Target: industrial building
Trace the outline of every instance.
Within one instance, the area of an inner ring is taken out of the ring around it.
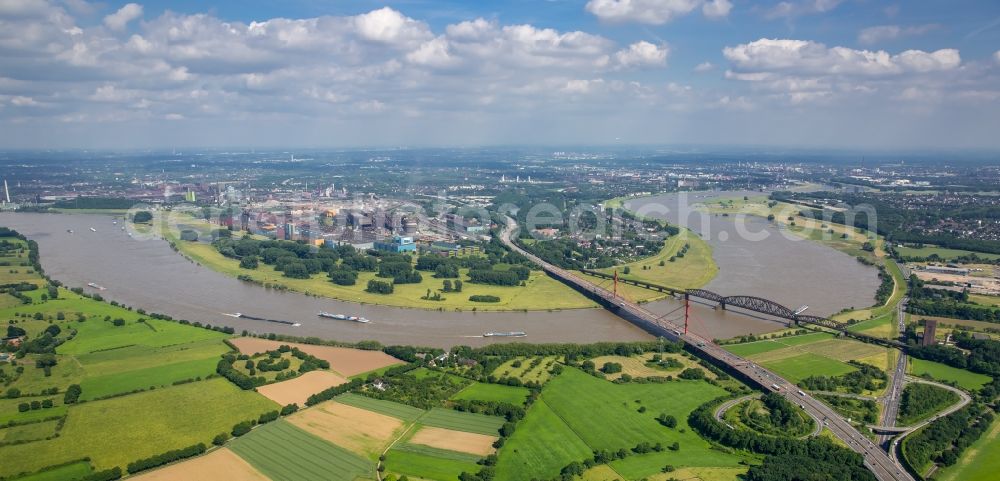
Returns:
[[[378,241],[374,243],[374,248],[377,250],[397,253],[412,252],[416,252],[416,245],[412,237],[406,236],[393,236],[393,238],[389,241]]]

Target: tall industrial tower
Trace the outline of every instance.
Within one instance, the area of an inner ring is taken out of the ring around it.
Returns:
[[[8,185],[6,179],[4,179],[4,188],[6,203],[11,203],[10,198]]]

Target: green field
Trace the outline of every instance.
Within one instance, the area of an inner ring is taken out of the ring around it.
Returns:
[[[0,447],[0,476],[35,471],[47,466],[90,457],[96,469],[106,469],[116,466],[123,466],[131,461],[202,442],[207,443],[218,433],[227,432],[238,422],[256,417],[261,413],[279,408],[276,404],[253,391],[242,391],[224,379],[216,379],[186,384],[112,399],[82,403],[69,408],[66,422],[60,436],[52,440]]]
[[[506,422],[504,418],[441,408],[433,408],[419,419],[420,424],[435,427],[494,436],[498,434],[498,429]]]
[[[24,477],[17,478],[17,481],[63,481],[81,478],[93,472],[89,463],[85,461],[81,461],[71,463],[51,469],[47,469]]]
[[[979,389],[990,382],[991,378],[988,376],[961,369],[955,368],[944,364],[918,359],[912,358],[909,359],[909,373],[916,376],[923,376],[927,374],[935,380],[947,382],[953,382],[962,388],[967,390],[974,391]]]
[[[561,468],[574,461],[580,461],[592,454],[592,449],[541,399],[532,404],[523,420],[519,422],[516,430],[499,451],[496,481],[518,480],[545,479],[553,477]]]
[[[452,397],[452,399],[461,400],[468,400],[504,402],[515,405],[523,405],[529,394],[529,390],[527,388],[494,384],[475,382],[464,389]]]
[[[540,400],[533,404],[526,417],[499,452],[497,480],[502,481],[515,480],[546,479],[558,474],[559,469],[572,461],[582,461],[598,449],[629,449],[641,442],[670,444],[676,441],[682,446],[680,451],[671,453],[677,466],[736,466],[741,458],[713,450],[710,444],[692,431],[686,424],[688,414],[701,404],[725,394],[725,390],[702,381],[678,381],[661,384],[614,384],[569,367],[549,382],[543,390]],[[632,478],[639,478],[656,474],[663,465],[653,466],[654,462],[647,464],[639,461],[628,461],[634,463]],[[674,415],[679,423],[675,429],[664,428],[654,419],[662,413]],[[639,413],[639,407],[646,407],[645,412]],[[657,455],[668,457],[666,452]]]
[[[956,464],[943,468],[935,474],[934,479],[938,481],[990,481],[995,480],[1000,469],[1000,418],[996,418],[990,427],[980,438],[964,451],[961,457]]]
[[[994,254],[975,252],[966,250],[946,248],[934,246],[925,246],[921,248],[907,247],[897,247],[896,250],[901,256],[908,257],[917,257],[926,258],[935,254],[942,260],[949,260],[968,255],[973,254],[983,259],[995,260],[1000,259],[1000,255]]]
[[[161,347],[212,339],[222,340],[230,336],[225,334],[205,329],[192,328],[178,323],[147,318],[145,322],[127,322],[131,320],[126,318],[127,323],[123,326],[115,326],[110,322],[97,319],[74,323],[73,327],[79,331],[75,338],[59,347],[58,353],[74,355],[92,353],[134,346]],[[117,317],[124,317],[125,312],[115,313]],[[141,317],[131,314],[136,318]]]
[[[357,394],[348,393],[334,398],[338,402],[347,405],[371,411],[406,421],[411,422],[423,415],[425,411],[418,408],[403,404],[384,400],[380,400]]]
[[[825,333],[815,333],[809,334],[785,337],[745,343],[725,345],[723,348],[732,353],[742,357],[749,357],[794,346],[797,346],[828,339],[834,339],[833,335]]]
[[[407,444],[399,444],[387,453],[385,463],[387,471],[418,478],[439,481],[458,481],[459,476],[462,472],[477,473],[481,467],[477,463],[479,457],[477,456],[424,446]]]
[[[153,387],[157,388],[169,386],[175,381],[204,377],[213,374],[219,358],[213,357],[204,359],[193,360],[101,376],[87,377],[80,384],[83,391],[80,399],[89,400],[115,394]]]
[[[374,467],[371,462],[346,450],[310,434],[283,420],[279,420],[259,427],[229,444],[230,449],[274,481],[352,481],[359,477],[375,478]]]
[[[762,365],[793,382],[797,382],[810,376],[826,376],[831,377],[846,374],[855,370],[849,365],[818,354],[807,352],[798,355],[771,361],[761,361]]]
[[[638,261],[611,268],[598,270],[610,275],[617,269],[620,278],[636,279],[670,287],[681,289],[702,287],[712,280],[718,272],[718,267],[712,257],[711,247],[700,236],[684,228],[680,234],[668,238],[658,254]],[[636,300],[644,300],[648,298],[663,297],[664,293],[626,285],[626,295],[630,295]],[[683,257],[676,257],[672,263],[670,258],[675,256],[686,244],[689,248]],[[624,275],[626,266],[630,272]]]
[[[21,425],[17,425],[0,429],[0,442],[20,442],[38,440],[55,434],[58,423],[57,419],[41,422]]]

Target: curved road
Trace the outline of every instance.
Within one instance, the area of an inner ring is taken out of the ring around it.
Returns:
[[[719,406],[714,413],[715,419],[724,424],[731,429],[736,429],[730,425],[723,419],[725,412],[735,406],[751,399],[755,399],[760,397],[760,394],[751,394],[727,401]],[[814,430],[806,435],[800,436],[800,439],[804,439],[818,436],[822,433],[823,427],[822,421],[811,416],[811,413],[808,413],[814,422]]]
[[[709,340],[692,333],[681,333],[682,327],[670,324],[637,304],[618,297],[608,290],[596,286],[575,273],[550,264],[521,248],[511,240],[511,235],[519,229],[515,220],[507,216],[507,225],[500,235],[500,240],[512,250],[521,254],[541,267],[548,274],[561,281],[604,301],[606,308],[650,332],[672,340],[682,341],[699,351],[705,356],[727,365],[767,389],[781,394],[791,402],[797,404],[815,418],[823,420],[823,424],[828,428],[850,448],[864,457],[864,463],[874,474],[879,481],[915,481],[896,461],[852,426],[841,416],[825,404],[800,390],[791,382],[766,369],[723,349]]]

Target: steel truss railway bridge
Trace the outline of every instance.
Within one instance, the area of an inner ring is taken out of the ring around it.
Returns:
[[[848,336],[867,342],[894,348],[906,348],[901,342],[858,333],[848,330],[849,325],[818,316],[804,315],[774,301],[756,296],[739,295],[731,296],[724,296],[705,289],[689,289],[683,290],[631,278],[618,277],[617,282],[636,286],[669,294],[675,297],[688,299],[692,297],[701,299],[714,303],[719,309],[737,308],[755,312],[797,323],[803,323],[815,325],[838,331]],[[584,269],[580,271],[587,275],[609,280],[616,280],[614,275],[594,270]]]

